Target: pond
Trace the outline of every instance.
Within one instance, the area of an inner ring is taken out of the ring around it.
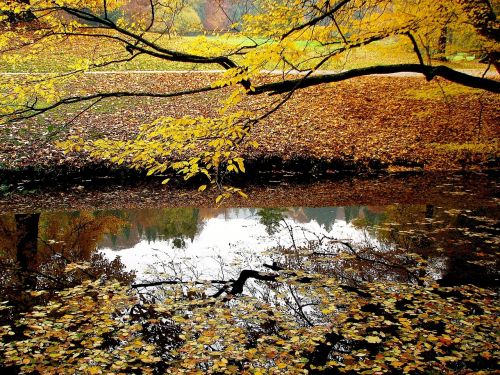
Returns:
[[[0,247],[2,275],[0,279],[2,342],[0,354],[7,372],[50,372],[65,362],[64,371],[85,373],[138,372],[162,373],[169,369],[205,373],[269,373],[328,372],[343,368],[349,373],[394,373],[496,368],[495,353],[498,306],[496,295],[498,286],[499,210],[495,195],[484,197],[480,206],[476,201],[467,202],[468,193],[457,191],[457,205],[447,202],[319,207],[282,207],[154,208],[6,213],[0,215]],[[465,335],[475,334],[474,345],[465,339]],[[396,359],[398,353],[409,358]]]
[[[144,282],[159,278],[173,276],[169,272],[184,280],[213,279],[237,275],[244,268],[257,269],[265,263],[278,262],[291,251],[308,253],[333,251],[332,255],[348,250],[347,244],[370,254],[374,263],[370,267],[370,279],[389,278],[389,262],[379,275],[374,272],[380,264],[376,258],[384,259],[398,253],[419,254],[426,259],[428,275],[448,285],[471,283],[483,286],[497,286],[498,280],[495,269],[497,250],[500,240],[498,236],[498,211],[495,207],[467,209],[446,208],[432,205],[394,205],[384,206],[264,208],[184,208],[132,209],[104,211],[45,212],[28,215],[1,215],[2,231],[2,262],[13,263],[19,255],[18,236],[39,238],[36,250],[25,263],[35,264],[38,269],[53,269],[55,263],[65,264],[99,258],[103,262],[119,264],[122,270],[135,274],[135,282]],[[16,233],[16,226],[29,230],[30,226],[19,225],[31,221],[38,222],[30,228],[35,233]],[[393,259],[393,272],[400,272],[402,259]]]

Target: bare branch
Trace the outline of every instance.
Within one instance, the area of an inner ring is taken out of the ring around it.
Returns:
[[[283,40],[284,39],[293,33],[297,31],[299,31],[310,26],[311,26],[315,25],[319,23],[323,20],[333,15],[343,7],[348,4],[351,0],[343,0],[336,4],[333,8],[326,12],[322,14],[299,26],[292,28],[284,34],[282,35],[281,39]]]
[[[167,93],[135,92],[118,92],[98,93],[85,96],[77,96],[65,98],[52,104],[42,107],[36,107],[36,103],[8,114],[0,116],[0,118],[9,118],[8,122],[13,122],[34,117],[54,109],[63,105],[72,104],[89,101],[106,99],[107,98],[141,97],[164,98],[168,98],[194,94],[220,89],[220,87],[213,87],[209,86],[196,89],[179,91]]]

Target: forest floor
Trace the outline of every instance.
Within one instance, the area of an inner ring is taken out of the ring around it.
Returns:
[[[500,98],[494,94],[441,81],[427,82],[419,77],[372,76],[298,90],[281,108],[252,129],[251,138],[260,145],[257,149],[244,149],[243,155],[250,166],[267,169],[277,168],[302,170],[319,164],[323,170],[339,171],[402,170],[438,170],[483,169],[497,166],[500,132]],[[89,139],[105,137],[116,139],[130,139],[136,134],[141,124],[148,123],[161,116],[216,116],[229,89],[169,99],[144,98],[106,99],[84,112],[82,104],[62,107],[29,121],[14,124],[0,132],[0,168],[4,171],[35,170],[39,173],[74,171],[95,167],[96,163],[107,168],[108,164],[92,160],[84,153],[64,154],[46,135],[61,127],[57,140],[76,135]],[[113,74],[85,75],[67,89],[74,93],[84,94],[94,91],[127,90],[166,92],[208,85],[217,77],[216,73],[190,73]],[[239,107],[254,111],[263,107],[269,108],[277,98],[273,96],[259,95],[246,98]]]

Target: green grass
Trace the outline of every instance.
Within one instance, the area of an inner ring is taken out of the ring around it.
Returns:
[[[453,97],[465,95],[480,95],[483,91],[479,89],[476,89],[456,84],[448,84],[450,85],[440,86],[433,85],[432,87],[418,88],[412,88],[405,91],[406,96],[414,99],[421,100],[430,100],[434,101],[439,100],[444,100],[448,97]]]
[[[80,61],[81,57],[87,57],[103,55],[115,55],[125,59],[129,56],[122,46],[108,40],[101,40],[96,44],[96,39],[80,38],[59,46],[52,51],[44,51],[32,59],[15,63],[8,59],[0,59],[0,72],[25,72],[36,73],[72,71],[74,66]],[[401,39],[393,38],[352,50],[347,54],[342,54],[329,61],[320,68],[334,70],[358,68],[372,65],[385,64],[412,63],[418,62],[416,57],[408,43]],[[198,70],[205,70],[222,69],[218,64],[196,64],[172,62],[144,55],[136,58],[128,62],[115,64],[96,69],[103,71],[125,71],[129,70],[148,71]],[[252,41],[244,37],[233,35],[224,35],[220,36],[207,36],[207,41],[218,46],[225,45],[229,49],[234,49],[246,45],[251,45]],[[174,50],[186,51],[197,42],[198,37],[190,36],[181,36],[170,39],[165,38],[159,41],[160,46]],[[327,50],[318,44],[307,41],[296,41],[296,47],[305,51],[300,60],[308,60],[315,55],[320,55]],[[480,69],[485,67],[477,62],[465,60],[452,61],[445,64],[457,68],[465,68]],[[311,67],[318,59],[309,61],[308,65],[298,64],[302,68]],[[265,43],[267,40],[256,38],[256,43]],[[272,63],[265,67],[271,69],[276,68]],[[155,39],[153,34],[151,39]],[[296,63],[301,63],[297,59]]]

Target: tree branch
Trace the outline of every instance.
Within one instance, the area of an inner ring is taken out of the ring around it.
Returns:
[[[434,67],[420,64],[399,64],[395,65],[376,66],[361,68],[333,74],[313,75],[256,86],[254,91],[248,91],[249,95],[268,93],[272,95],[284,93],[291,93],[295,90],[326,83],[337,82],[357,77],[379,74],[410,73],[419,73],[424,75],[429,81],[436,77],[441,77],[455,83],[496,93],[500,93],[500,82],[496,80],[472,76],[452,69],[445,66],[438,66]],[[85,96],[77,96],[65,98],[50,105],[38,107],[34,104],[1,116],[0,117],[9,118],[8,122],[13,122],[34,117],[63,105],[95,100],[100,100],[108,98],[141,97],[169,98],[217,90],[222,87],[207,86],[202,88],[165,93],[138,92],[118,92],[98,93]]]
[[[242,294],[244,286],[249,279],[253,279],[263,281],[274,282],[278,281],[279,273],[265,273],[254,270],[242,270],[237,280],[230,281],[231,286],[225,285],[216,293],[212,297],[216,298],[227,292],[232,295]],[[343,290],[355,293],[362,297],[368,298],[372,295],[356,287],[345,285],[339,285]],[[305,276],[296,279],[297,282],[307,284],[312,282],[313,278]],[[264,264],[265,267],[278,271],[287,271],[276,264],[270,265]],[[292,271],[288,271],[285,276],[292,277],[297,277],[296,273]]]
[[[65,98],[50,105],[42,107],[36,107],[35,105],[27,106],[23,109],[17,110],[11,113],[0,116],[0,118],[9,118],[8,122],[14,122],[35,117],[43,113],[47,112],[63,105],[72,104],[88,101],[110,98],[139,97],[168,98],[211,91],[219,89],[221,88],[208,86],[202,88],[165,93],[135,92],[118,92],[98,93],[85,96],[77,96]]]
[[[131,287],[134,288],[151,287],[165,285],[183,285],[187,284],[204,285],[208,283],[217,284],[226,284],[234,280],[230,280],[227,281],[223,280],[214,280],[198,281],[189,281],[167,280],[163,280],[161,281],[152,282],[146,283],[142,283],[132,284]]]
[[[343,72],[332,74],[316,75],[305,78],[293,79],[256,86],[255,91],[248,93],[251,95],[266,93],[275,94],[285,93],[299,89],[326,83],[337,82],[353,78],[370,75],[381,74],[408,73],[418,73],[423,74],[429,81],[436,77],[441,77],[450,81],[474,88],[482,89],[488,91],[496,93],[500,93],[500,82],[492,79],[483,78],[472,76],[468,74],[457,71],[442,65],[434,67],[426,65],[416,64],[397,64],[395,65],[375,66],[350,70]]]
[[[299,31],[310,26],[316,25],[317,24],[326,18],[327,18],[333,15],[352,0],[343,0],[336,4],[333,8],[326,12],[314,18],[307,22],[296,27],[292,28],[284,34],[282,35],[281,39],[283,40],[284,39],[293,33],[297,31]]]
[[[141,44],[152,49],[153,51],[149,50],[146,48],[134,45],[134,49],[138,49],[145,53],[168,60],[173,61],[191,63],[197,63],[208,64],[212,63],[220,65],[226,69],[234,68],[239,66],[226,56],[206,57],[167,49],[160,46],[141,36],[119,26],[110,20],[108,19],[104,19],[94,14],[78,9],[72,8],[65,6],[61,6],[60,9],[71,15],[86,21],[98,23],[106,27],[132,39]]]
[[[412,33],[410,32],[409,32],[405,35],[407,35],[411,42],[413,46],[415,52],[419,61],[420,65],[424,66],[425,64],[421,53],[417,42]]]

